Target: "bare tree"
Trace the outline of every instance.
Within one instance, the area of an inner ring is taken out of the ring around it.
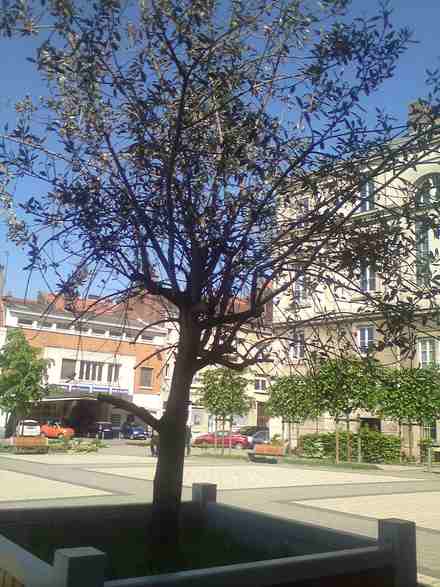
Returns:
[[[7,2],[0,23],[4,34],[42,35],[44,40],[33,59],[48,87],[48,96],[35,103],[28,97],[16,106],[21,115],[16,127],[3,134],[0,157],[5,183],[29,176],[39,184],[23,208],[27,218],[11,218],[11,237],[29,246],[31,265],[57,281],[58,291],[73,298],[92,281],[105,284],[106,293],[121,302],[147,293],[162,299],[178,332],[173,377],[165,413],[160,421],[140,408],[130,408],[160,433],[160,452],[154,485],[154,523],[156,544],[168,546],[172,537],[176,538],[183,471],[186,419],[192,378],[197,371],[211,364],[239,370],[267,358],[272,337],[263,335],[243,350],[233,344],[243,326],[264,327],[264,309],[304,274],[312,285],[336,283],[340,275],[352,277],[365,254],[380,260],[383,273],[392,272],[407,246],[401,228],[401,216],[369,226],[352,220],[359,203],[359,184],[384,170],[392,170],[393,178],[420,156],[415,136],[393,148],[391,141],[405,129],[393,129],[389,118],[382,112],[371,129],[364,121],[364,107],[370,94],[394,72],[395,63],[410,41],[410,32],[392,28],[389,11],[382,7],[374,20],[348,19],[348,0],[326,0],[320,3],[284,0],[158,0],[132,1],[102,0],[89,4],[64,0],[36,2]],[[105,398],[118,406],[122,400]],[[399,155],[405,149],[405,162]]]

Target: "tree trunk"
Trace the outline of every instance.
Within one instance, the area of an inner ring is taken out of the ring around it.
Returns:
[[[408,431],[409,451],[409,459],[412,460],[413,458],[413,427],[412,423],[409,423],[408,426]]]
[[[217,416],[215,416],[214,425],[214,452],[217,453],[217,448],[218,440],[217,435],[218,431],[217,424]]]
[[[362,438],[361,436],[362,424],[360,416],[358,416],[358,429],[357,450],[357,459],[358,463],[362,463]]]
[[[291,450],[292,438],[291,422],[289,420],[288,425],[288,454],[291,454]]]
[[[160,422],[159,431],[159,450],[154,483],[153,502],[150,533],[152,554],[158,565],[165,569],[179,558],[179,535],[180,509],[186,440],[186,426],[188,415],[191,383],[196,369],[197,350],[199,345],[200,333],[194,326],[190,327],[181,320],[181,327],[180,338],[169,396],[165,412]]]
[[[221,445],[222,443],[221,451],[221,455],[224,456],[225,448],[225,417],[223,417],[222,420],[222,440]]]
[[[335,460],[336,464],[339,464],[340,460],[339,459],[339,425],[338,427],[339,422],[339,418],[335,418]]]
[[[400,420],[399,420],[398,424],[399,428],[399,432],[400,448],[399,460],[401,464],[403,461],[403,453],[402,430],[402,424]]]
[[[233,421],[232,416],[230,420],[229,433],[229,454],[231,457],[232,451],[232,433]]]
[[[350,418],[351,417],[347,416],[346,421],[347,441],[347,461],[351,463],[352,458],[351,449],[350,427]]]

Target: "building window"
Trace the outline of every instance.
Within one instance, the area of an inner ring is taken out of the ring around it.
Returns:
[[[379,418],[367,417],[361,417],[360,423],[362,428],[363,427],[376,432],[381,432],[381,421]]]
[[[305,198],[299,202],[299,207],[298,205],[299,210],[297,218],[297,227],[302,229],[305,225],[309,211],[310,207],[310,203],[309,198]]]
[[[152,387],[153,373],[153,369],[151,368],[141,368],[140,383],[140,387],[150,388]]]
[[[48,322],[44,321],[46,322],[38,322],[37,325],[38,328],[51,329],[52,329],[54,323],[52,322]]]
[[[417,206],[428,206],[434,203],[439,201],[440,191],[440,174],[434,173],[435,174],[430,174],[423,177],[417,182],[416,203]]]
[[[371,292],[376,290],[376,274],[374,270],[370,266],[364,265],[366,266],[361,267],[360,284],[360,288],[362,292]]]
[[[81,333],[88,333],[90,329],[91,328],[87,325],[78,325],[76,328],[77,331]]]
[[[109,364],[108,367],[107,375],[107,379],[108,383],[115,383],[119,381],[120,371],[120,364]]]
[[[305,337],[303,331],[299,331],[294,334],[290,343],[289,356],[294,359],[304,359],[305,353]]]
[[[32,326],[33,324],[33,320],[29,318],[18,318],[18,324],[21,325],[28,326]]]
[[[434,338],[424,338],[419,340],[419,357],[420,365],[423,367],[436,363],[436,346]]]
[[[359,349],[361,353],[368,353],[372,351],[374,347],[374,335],[375,333],[374,326],[361,326],[358,330],[358,343]]]
[[[109,333],[111,337],[117,338],[121,338],[122,336],[122,331],[119,329],[110,329],[110,331]]]
[[[366,212],[372,210],[375,206],[374,195],[375,187],[374,182],[368,181],[361,187],[360,196],[360,201],[359,212]]]
[[[141,339],[144,340],[149,340],[149,341],[153,340],[154,336],[153,334],[148,332],[145,332],[141,334]]]
[[[91,361],[80,361],[79,379],[85,381],[94,381],[101,382],[102,380],[104,363]]]
[[[55,327],[59,330],[70,330],[70,326],[69,323],[56,323]]]
[[[71,380],[75,379],[76,361],[77,360],[69,359],[64,359],[63,357],[62,362],[61,370],[61,374],[60,378],[63,380]]]
[[[260,377],[256,377],[254,380],[254,387],[255,391],[265,393],[267,388],[267,382],[265,378]]]
[[[306,286],[306,278],[304,274],[297,272],[296,278],[293,284],[293,298],[296,303],[300,304],[306,302],[308,298],[308,294]]]
[[[429,230],[424,221],[417,221],[415,224],[416,257],[416,276],[417,284],[421,286],[425,285],[429,285],[431,275],[430,266],[429,234]]]
[[[105,329],[97,328],[92,328],[92,334],[104,336],[106,334],[106,330]]]

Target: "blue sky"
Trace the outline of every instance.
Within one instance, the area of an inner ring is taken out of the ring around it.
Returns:
[[[426,94],[425,75],[426,69],[436,69],[439,65],[440,49],[438,40],[440,17],[440,0],[391,0],[390,5],[394,10],[392,21],[399,26],[409,26],[414,32],[414,36],[417,41],[401,59],[394,78],[386,83],[377,93],[372,96],[369,105],[372,111],[375,107],[384,108],[387,112],[395,116],[401,123],[405,122],[409,103]],[[0,86],[2,90],[0,97],[0,129],[8,121],[12,120],[14,102],[28,94],[36,96],[44,93],[44,89],[32,64],[26,61],[26,57],[32,54],[32,45],[28,39],[13,41],[0,39],[0,53],[2,57],[2,65],[0,71]],[[25,293],[29,275],[22,268],[27,264],[26,255],[12,244],[7,242],[5,227],[0,217],[0,263],[8,265],[8,270],[6,291],[22,297]],[[373,12],[376,4],[373,0],[353,0],[353,13],[365,17]],[[31,277],[28,295],[33,296],[39,289],[47,291],[47,286],[41,276],[35,275]],[[23,181],[17,194],[17,198],[24,198],[29,190],[35,193],[35,186]],[[55,288],[55,283],[50,284]]]

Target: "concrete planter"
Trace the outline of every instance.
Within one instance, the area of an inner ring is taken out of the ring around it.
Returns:
[[[237,541],[267,552],[268,560],[159,575],[105,581],[106,554],[88,546],[84,537],[85,547],[60,549],[55,552],[53,565],[43,562],[26,550],[36,527],[63,527],[67,535],[79,524],[89,523],[90,527],[111,528],[129,527],[145,523],[149,516],[150,505],[132,505],[65,508],[11,510],[2,512],[0,518],[0,554],[0,585],[34,587],[150,587],[162,585],[173,587],[237,587],[241,586],[264,587],[281,586],[304,587],[361,585],[380,587],[415,587],[417,583],[416,570],[415,527],[414,523],[398,520],[379,520],[379,540],[375,540],[308,524],[303,524],[216,503],[216,486],[196,483],[193,487],[193,500],[183,504],[183,522],[197,528],[204,525],[232,534]],[[288,556],[291,546],[302,544],[304,555]],[[1,582],[4,577],[14,578],[16,583]]]

